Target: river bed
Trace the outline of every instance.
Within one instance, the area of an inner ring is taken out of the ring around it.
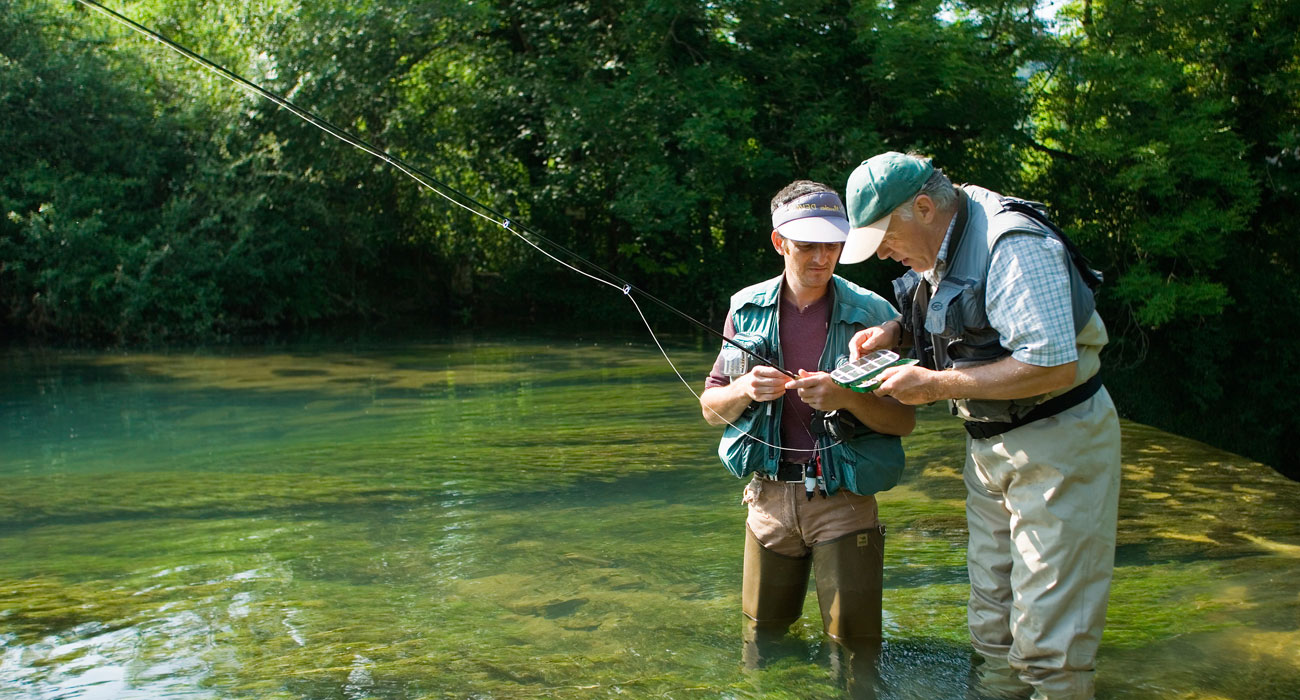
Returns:
[[[725,472],[714,454],[718,432],[703,423],[695,400],[651,343],[465,338],[435,342],[363,343],[161,353],[0,352],[0,684],[4,698],[347,698],[841,698],[835,655],[821,637],[815,596],[810,595],[787,656],[757,671],[742,668],[739,601],[743,528],[742,483]],[[1099,698],[1300,698],[1300,486],[1257,463],[1138,424],[1126,423],[1117,569],[1097,679]],[[882,698],[962,698],[968,673],[961,425],[934,406],[905,443],[910,463],[903,483],[879,498],[886,525],[885,642],[874,693]],[[676,348],[672,357],[698,391],[713,353]]]

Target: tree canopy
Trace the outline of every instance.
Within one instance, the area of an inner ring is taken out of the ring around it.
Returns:
[[[953,178],[1045,202],[1107,279],[1098,303],[1110,329],[1107,378],[1124,413],[1300,471],[1283,439],[1297,430],[1297,352],[1291,344],[1298,247],[1290,235],[1300,181],[1300,5],[1273,0],[1077,0],[1044,20],[1035,3],[1002,1],[692,0],[354,2],[139,0],[112,7],[368,140],[691,313],[719,323],[729,292],[777,270],[766,243],[769,196],[792,179],[810,177],[840,188],[856,163],[884,149],[924,153]],[[588,281],[546,261],[493,224],[442,200],[375,159],[348,147],[287,112],[70,2],[0,0],[0,327],[6,335],[92,343],[196,342],[283,329],[416,318],[431,324],[537,322],[573,315],[615,324],[627,318],[621,298],[593,294]],[[898,268],[867,262],[840,272],[886,295]]]

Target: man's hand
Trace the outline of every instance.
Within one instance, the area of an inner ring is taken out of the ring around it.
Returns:
[[[788,376],[773,367],[763,365],[759,365],[738,380],[742,385],[742,390],[744,394],[754,401],[763,402],[773,401],[783,396],[787,388]]]
[[[946,398],[941,375],[951,375],[951,373],[938,372],[915,365],[886,368],[878,377],[882,383],[873,393],[885,396],[891,396],[904,405],[917,405],[926,404]]]
[[[849,342],[850,361],[855,361],[859,358],[876,350],[892,348],[898,346],[902,325],[897,321],[888,321],[881,325],[868,328],[855,334]]]
[[[792,380],[785,384],[785,388],[797,390],[800,398],[812,408],[821,411],[830,411],[847,407],[846,392],[849,396],[853,394],[852,390],[842,387],[833,381],[828,373],[823,372],[811,373],[801,369],[799,380]]]
[[[727,384],[706,389],[700,396],[701,407],[704,419],[711,425],[720,426],[737,420],[753,402],[771,402],[785,395],[788,376],[769,366],[758,366]]]

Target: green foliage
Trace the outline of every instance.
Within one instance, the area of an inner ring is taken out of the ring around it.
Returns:
[[[1110,353],[1120,404],[1133,418],[1180,430],[1255,456],[1300,476],[1300,467],[1283,438],[1300,428],[1294,417],[1273,418],[1278,407],[1293,405],[1300,383],[1291,378],[1300,358],[1289,340],[1300,317],[1286,300],[1300,292],[1293,271],[1297,248],[1284,234],[1296,216],[1297,153],[1290,146],[1300,112],[1300,73],[1297,68],[1300,9],[1293,4],[1183,0],[1175,3],[1083,2],[1066,8],[1070,21],[1048,69],[1036,73],[1031,84],[1039,95],[1030,132],[1037,155],[1027,188],[1054,205],[1109,281],[1099,302],[1114,336]]]
[[[1257,412],[1293,406],[1300,384],[1300,356],[1285,340],[1300,319],[1292,303],[1300,248],[1291,241],[1300,185],[1300,7],[1294,3],[1194,0],[1155,3],[1079,0],[1048,25],[1026,1],[902,2],[751,0],[572,3],[550,0],[367,2],[136,0],[118,9],[366,140],[695,316],[719,325],[730,292],[780,269],[767,241],[769,196],[794,178],[812,178],[840,187],[857,162],[886,148],[927,153],[955,179],[1046,201],[1108,280],[1099,301],[1112,335],[1109,363],[1123,410],[1280,464],[1297,419],[1264,423]],[[188,341],[347,321],[530,322],[573,316],[593,328],[636,323],[619,294],[548,261],[515,237],[265,100],[69,2],[0,0],[0,325],[7,333],[99,342]],[[898,269],[867,263],[840,272],[883,292]]]
[[[477,5],[440,1],[396,8],[381,4],[148,0],[122,8],[152,27],[401,157],[632,282],[717,323],[730,290],[780,269],[766,245],[769,196],[792,179],[809,176],[836,185],[862,156],[889,146],[932,152],[974,176],[1005,172],[1012,161],[1005,145],[1025,107],[1014,72],[1016,22],[940,21],[934,7],[910,6],[885,11],[845,2],[624,2],[594,6],[539,0]],[[586,279],[546,263],[495,225],[448,203],[264,100],[80,10],[60,10],[37,2],[13,2],[23,13],[6,19],[32,37],[5,54],[26,68],[54,72],[67,60],[86,66],[86,75],[67,75],[81,90],[49,91],[40,107],[72,131],[80,94],[130,103],[132,109],[112,109],[116,131],[97,136],[99,149],[140,153],[129,163],[95,160],[112,176],[148,191],[122,193],[119,206],[134,207],[136,220],[91,222],[104,250],[90,255],[93,267],[80,277],[39,247],[27,247],[5,229],[18,255],[6,266],[7,316],[14,329],[104,340],[197,338],[358,316],[371,319],[414,313],[471,318],[495,310],[549,315],[553,310],[626,313],[618,294],[593,299]],[[58,314],[23,310],[37,290],[17,268],[57,271],[68,291],[111,290],[96,308],[62,294]],[[81,212],[65,199],[40,196],[38,176],[17,170],[7,182],[5,210],[26,223],[44,204],[75,216]],[[32,119],[14,126],[37,152],[51,140]],[[57,162],[53,179],[66,182],[88,172],[74,162]],[[73,38],[51,51],[52,27]],[[81,133],[61,137],[83,154]],[[889,271],[863,271],[880,287]],[[114,284],[88,281],[117,271]]]
[[[118,82],[95,57],[92,41],[67,39],[60,51],[49,50],[62,32],[73,31],[66,18],[56,18],[27,2],[0,2],[0,60],[5,66],[0,72],[0,140],[7,144],[0,155],[0,278],[1,322],[34,331],[97,336],[110,335],[123,323],[122,308],[131,301],[131,285],[147,274],[160,250],[147,237],[152,210],[164,200],[166,174],[173,164],[177,143],[165,119],[156,127],[150,99]],[[128,79],[140,73],[127,69]]]
[[[1218,273],[1232,237],[1243,229],[1257,202],[1248,166],[1239,156],[1243,144],[1231,128],[1230,101],[1204,81],[1211,57],[1197,52],[1197,46],[1174,46],[1152,51],[1151,39],[1168,40],[1169,20],[1123,8],[1111,16],[1108,5],[1094,5],[1091,21],[1074,37],[1075,46],[1063,47],[1056,70],[1037,77],[1041,93],[1034,136],[1059,154],[1038,176],[1043,193],[1072,215],[1074,225],[1116,280],[1115,295],[1140,326],[1156,328],[1176,320],[1218,315],[1230,300]],[[1189,14],[1182,20],[1199,25],[1200,19]]]

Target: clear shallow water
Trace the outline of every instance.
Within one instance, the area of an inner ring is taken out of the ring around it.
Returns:
[[[723,472],[713,453],[717,435],[654,348],[639,343],[463,342],[162,354],[0,353],[0,696],[7,698],[843,698],[811,595],[787,656],[758,672],[741,669],[739,586],[742,531],[741,483]],[[1300,698],[1300,487],[1247,460],[1128,423],[1117,574],[1098,676],[1100,698]],[[965,694],[967,659],[960,425],[932,408],[906,443],[911,464],[906,482],[880,499],[890,536],[886,552],[886,642],[877,694],[897,698],[959,698]],[[672,355],[694,381],[708,369],[711,354],[682,349]]]

